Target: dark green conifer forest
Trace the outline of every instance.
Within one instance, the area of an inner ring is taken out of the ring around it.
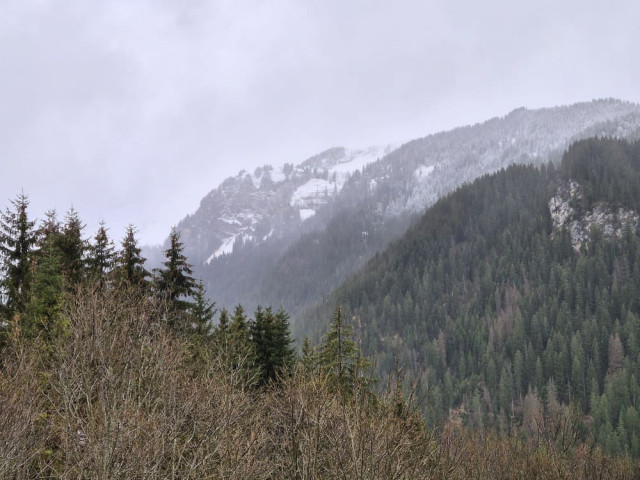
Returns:
[[[378,371],[389,372],[396,361],[423,380],[424,411],[431,427],[453,418],[473,429],[491,429],[505,436],[517,431],[535,438],[572,417],[579,424],[581,439],[591,437],[609,453],[640,455],[640,343],[640,236],[636,221],[613,236],[594,223],[587,240],[575,245],[567,228],[554,228],[548,202],[559,187],[573,181],[581,186],[582,195],[570,201],[579,216],[599,206],[619,213],[623,209],[640,212],[640,144],[605,138],[579,141],[566,152],[560,165],[549,165],[541,170],[518,165],[482,178],[436,203],[401,240],[379,255],[309,316],[320,323],[335,302],[342,302],[346,314],[353,319],[365,353],[376,354]]]

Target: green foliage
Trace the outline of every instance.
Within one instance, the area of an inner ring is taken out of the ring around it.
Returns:
[[[54,236],[59,251],[62,270],[68,288],[70,288],[78,285],[85,276],[85,272],[84,256],[86,248],[86,243],[82,237],[82,233],[84,226],[75,210],[72,207],[67,213],[65,217],[65,221],[60,234]]]
[[[88,247],[88,257],[86,261],[89,276],[97,280],[104,279],[107,274],[113,269],[115,260],[115,247],[113,243],[109,238],[107,234],[107,228],[102,221],[99,228],[94,238],[93,244]]]
[[[49,342],[61,335],[66,330],[66,325],[62,311],[63,311],[65,295],[63,267],[63,256],[59,249],[56,235],[51,235],[44,243],[35,260],[31,290],[30,301],[25,319],[22,323],[22,335],[28,337],[40,337]]]
[[[36,245],[36,233],[34,229],[35,221],[30,220],[28,214],[28,207],[29,203],[28,196],[20,194],[11,202],[11,208],[7,208],[0,216],[0,296],[7,318],[11,318],[16,313],[22,313],[28,301],[28,294],[30,286],[32,254]]]
[[[163,269],[156,270],[155,292],[149,289],[148,272],[135,236],[134,226],[128,227],[120,249],[116,254],[113,242],[108,238],[106,226],[102,222],[92,244],[81,238],[84,225],[73,207],[67,214],[63,225],[58,221],[55,210],[48,211],[38,230],[34,230],[35,222],[29,220],[27,213],[28,199],[24,194],[11,202],[13,209],[7,209],[0,220],[0,292],[2,296],[0,324],[1,342],[4,346],[9,338],[38,338],[48,345],[67,331],[67,323],[63,314],[66,297],[86,282],[114,289],[134,288],[167,302],[169,309],[165,317],[174,326],[178,324],[186,329],[190,326],[199,339],[208,340],[215,307],[206,296],[202,283],[197,284],[191,275],[191,268],[184,257],[178,233],[171,231],[171,243]]]
[[[580,141],[573,144],[564,155],[560,171],[563,178],[572,179],[585,186],[583,202],[580,206],[584,209],[591,208],[595,202],[607,202],[617,206],[623,206],[637,210],[640,208],[640,155],[637,143],[631,143],[611,138],[603,138]]]
[[[640,144],[595,139],[579,143],[568,152],[558,170],[517,166],[483,178],[437,203],[402,239],[380,254],[326,302],[331,305],[341,304],[317,348],[305,341],[301,362],[305,380],[333,394],[341,405],[367,405],[369,414],[378,408],[375,400],[352,403],[372,394],[366,355],[377,354],[379,374],[389,372],[399,362],[409,378],[424,377],[424,386],[417,388],[427,424],[435,425],[449,419],[481,432],[494,432],[504,440],[522,436],[524,441],[566,453],[592,437],[605,452],[640,456],[640,234],[630,227],[618,237],[593,227],[589,241],[574,249],[569,232],[553,230],[547,202],[559,181],[578,180],[587,199],[575,208],[585,210],[602,203],[638,209],[636,189]],[[113,249],[102,226],[88,250],[82,236],[83,224],[72,209],[61,228],[52,211],[36,234],[26,214],[27,197],[19,197],[3,217],[2,232],[3,289],[5,312],[11,311],[12,342],[35,341],[48,347],[61,344],[76,333],[66,314],[78,299],[75,292],[85,281],[114,294],[132,288],[143,301],[166,307],[153,320],[144,316],[140,331],[165,328],[153,321],[181,318],[181,326],[195,325],[195,337],[171,330],[165,347],[170,349],[174,338],[189,345],[191,372],[209,379],[205,364],[214,355],[225,378],[222,390],[241,384],[242,393],[266,385],[278,386],[267,391],[289,388],[296,378],[287,313],[258,308],[249,320],[240,304],[231,315],[223,308],[216,327],[209,331],[215,310],[193,278],[178,235],[174,230],[163,268],[156,271],[153,289],[148,288],[147,273],[131,226],[114,258],[113,279],[109,273]],[[400,386],[396,385],[390,407],[397,417],[409,422]],[[328,323],[329,311],[318,309],[315,325]],[[82,335],[93,336],[91,323]],[[107,282],[92,281],[104,275]],[[109,322],[119,322],[117,313]]]
[[[170,310],[173,314],[170,318],[170,323],[176,326],[177,319],[181,317],[180,314],[186,311],[190,308],[190,303],[185,299],[191,299],[196,292],[197,284],[195,280],[192,276],[192,268],[183,254],[183,245],[180,241],[180,234],[173,228],[169,238],[170,243],[169,247],[165,252],[166,261],[163,264],[163,268],[154,269],[154,284],[157,294],[164,298],[169,302]]]
[[[190,312],[193,322],[193,328],[196,334],[202,337],[208,337],[211,333],[212,327],[211,323],[216,313],[215,302],[211,302],[207,297],[204,287],[201,281],[197,283],[197,287],[194,294],[194,300],[192,304],[190,304]]]
[[[233,339],[233,341],[239,344],[248,344],[249,340],[249,324],[243,308],[241,304],[238,304],[234,310],[229,333]]]
[[[121,249],[116,258],[116,267],[115,269],[116,277],[119,281],[145,288],[148,284],[149,273],[144,266],[146,259],[141,256],[141,250],[135,237],[136,230],[133,225],[129,225],[126,230],[125,236],[121,243]]]
[[[287,314],[281,310],[274,314],[270,307],[264,310],[259,306],[254,315],[254,319],[249,326],[249,337],[256,365],[260,372],[260,383],[264,384],[275,381],[278,377],[288,372],[294,363],[294,351],[290,334]]]
[[[613,458],[586,445],[573,446],[574,424],[565,410],[559,409],[555,418],[543,418],[541,403],[535,394],[528,396],[531,425],[537,427],[539,419],[555,435],[552,441],[531,442],[514,436],[502,439],[488,431],[470,432],[457,428],[444,428],[439,435],[428,430],[416,410],[415,395],[402,393],[402,374],[392,379],[387,390],[378,394],[367,388],[357,388],[349,395],[336,395],[335,387],[322,371],[308,372],[294,370],[272,388],[255,388],[257,377],[248,375],[247,358],[231,364],[221,344],[214,344],[194,360],[189,338],[162,322],[167,305],[137,286],[92,281],[71,291],[61,313],[68,319],[67,336],[46,340],[51,354],[43,358],[40,342],[22,338],[1,352],[0,373],[0,477],[15,479],[60,478],[214,478],[257,480],[288,478],[356,479],[575,478],[637,478],[639,463],[627,457]],[[608,428],[608,440],[616,445],[639,418],[627,409],[616,429]],[[557,409],[549,399],[547,411]]]
[[[345,314],[359,319],[359,334],[365,354],[377,356],[379,374],[391,370],[389,359],[395,354],[411,375],[423,375],[430,388],[425,392],[425,415],[434,426],[450,416],[450,408],[462,411],[469,424],[494,427],[506,434],[512,426],[523,426],[526,392],[537,392],[541,399],[547,399],[550,379],[558,404],[575,410],[588,419],[594,439],[610,452],[631,452],[640,435],[635,422],[638,380],[640,373],[640,234],[629,227],[620,237],[594,228],[589,239],[579,251],[572,246],[569,231],[553,231],[548,202],[560,182],[577,181],[585,192],[584,203],[573,207],[584,213],[596,204],[640,210],[640,144],[608,139],[594,139],[577,142],[566,152],[562,165],[541,170],[519,165],[484,177],[434,204],[403,238],[375,257],[308,317],[307,325],[321,325],[331,304],[343,303]]]
[[[334,314],[334,318],[324,339],[318,348],[317,357],[317,364],[320,371],[327,375],[336,390],[347,395],[351,395],[356,387],[370,383],[370,378],[366,376],[367,370],[370,365],[368,361],[361,353],[353,338],[353,327],[343,322],[342,306],[338,306]]]
[[[253,319],[247,319],[242,305],[237,305],[230,320],[227,309],[221,310],[218,322],[211,335],[212,347],[224,353],[225,363],[235,370],[242,364],[241,373],[244,378],[252,378],[252,383],[258,386],[273,385],[291,373],[296,358],[292,343],[287,314],[281,309],[275,314],[271,308],[257,307]]]

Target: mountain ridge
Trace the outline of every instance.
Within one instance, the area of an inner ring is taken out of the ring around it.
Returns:
[[[213,299],[226,306],[242,302],[252,306],[260,302],[284,307],[291,312],[295,324],[296,314],[329,292],[369,258],[403,232],[425,208],[464,183],[514,163],[531,163],[536,165],[559,160],[563,150],[576,139],[597,134],[634,138],[640,129],[640,106],[629,102],[607,99],[535,110],[520,108],[481,123],[432,134],[401,144],[374,149],[367,157],[367,149],[360,150],[356,168],[346,171],[340,180],[331,176],[351,152],[342,146],[328,149],[303,161],[299,165],[267,166],[229,178],[203,198],[197,211],[179,223],[186,252]],[[329,262],[317,255],[326,255],[331,250]]]

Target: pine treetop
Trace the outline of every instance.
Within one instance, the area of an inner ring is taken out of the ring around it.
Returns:
[[[24,309],[27,300],[30,278],[30,268],[32,261],[32,254],[36,246],[37,237],[34,227],[36,222],[29,219],[28,212],[29,199],[27,195],[21,193],[14,199],[10,201],[11,205],[0,216],[0,280],[0,287],[3,299],[3,303],[11,314]]]
[[[184,299],[191,298],[195,295],[197,287],[196,281],[192,275],[193,274],[192,267],[188,262],[186,257],[183,253],[184,246],[180,240],[180,234],[175,228],[171,230],[170,239],[170,246],[165,252],[165,262],[163,262],[163,268],[154,269],[155,279],[155,286],[157,290],[161,295],[165,296],[175,310],[179,311],[188,309],[188,303]]]

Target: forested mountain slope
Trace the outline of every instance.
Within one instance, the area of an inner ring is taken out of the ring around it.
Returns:
[[[401,146],[388,145],[360,150],[330,149],[297,165],[265,166],[251,173],[245,172],[227,180],[203,199],[198,210],[179,224],[187,255],[195,266],[195,273],[204,279],[208,292],[220,305],[231,306],[241,301],[252,309],[257,303],[281,305],[290,312],[294,324],[300,311],[328,293],[391,241],[404,233],[415,217],[439,198],[462,184],[515,163],[544,164],[550,159],[559,159],[562,152],[573,140],[596,134],[635,138],[640,127],[640,106],[616,100],[598,100],[593,102],[536,110],[518,109],[503,117],[414,140]]]
[[[317,331],[338,302],[352,320],[366,353],[377,355],[379,370],[390,371],[396,362],[416,375],[421,371],[425,382],[425,407],[431,422],[453,417],[479,429],[490,425],[505,432],[520,424],[534,436],[551,414],[564,415],[569,404],[607,450],[640,455],[640,384],[640,235],[637,228],[640,209],[640,144],[607,138],[578,141],[567,150],[559,167],[514,166],[482,178],[437,202],[402,238],[372,260],[313,311],[308,313],[299,333]]]

